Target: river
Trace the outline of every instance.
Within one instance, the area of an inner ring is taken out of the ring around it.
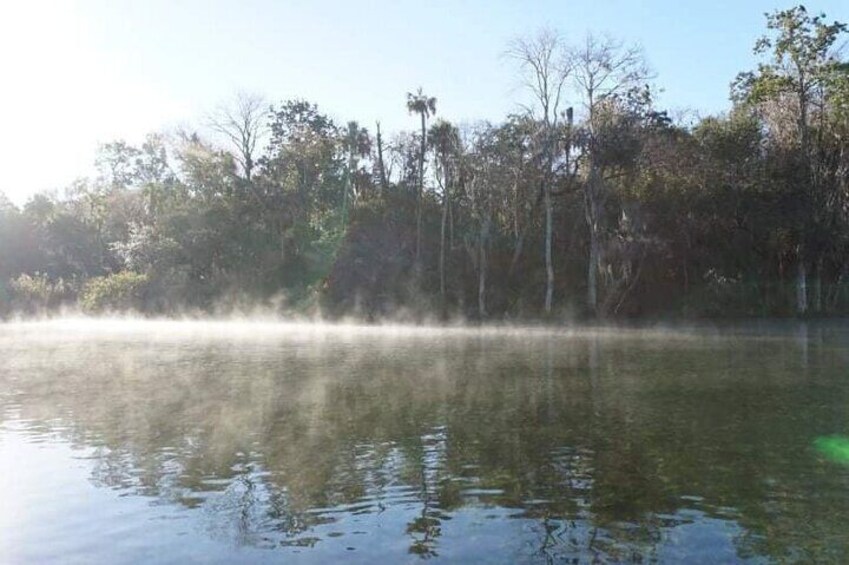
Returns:
[[[422,559],[498,563],[579,561],[706,562],[839,561],[849,554],[849,467],[816,449],[818,437],[849,437],[849,324],[837,322],[789,322],[665,328],[454,328],[378,327],[245,321],[66,320],[0,324],[0,563],[273,562],[416,562]]]

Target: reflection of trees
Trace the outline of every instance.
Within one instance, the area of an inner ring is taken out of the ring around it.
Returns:
[[[423,556],[436,556],[437,552],[435,548],[436,540],[440,535],[444,506],[439,504],[440,482],[440,473],[443,468],[447,443],[446,431],[444,427],[438,427],[421,437],[421,454],[419,458],[421,465],[421,487],[420,496],[422,503],[421,514],[407,524],[407,533],[412,535],[413,539],[409,552]],[[450,504],[449,500],[442,501]]]
[[[411,508],[397,534],[410,536],[410,552],[437,555],[453,513],[469,509],[506,508],[515,519],[530,521],[533,551],[542,560],[581,555],[615,560],[652,559],[670,532],[688,522],[687,510],[741,523],[746,533],[735,541],[742,555],[817,558],[849,549],[840,525],[848,518],[846,475],[824,467],[806,453],[810,428],[839,433],[847,415],[836,410],[835,395],[848,396],[833,374],[842,362],[831,349],[808,346],[806,378],[798,378],[799,351],[780,340],[756,342],[741,350],[738,341],[658,342],[639,339],[508,340],[493,338],[376,339],[346,337],[334,343],[223,342],[85,343],[64,346],[65,356],[33,354],[14,371],[0,371],[0,386],[17,389],[22,419],[53,427],[77,444],[94,447],[93,480],[98,484],[180,504],[208,514],[213,532],[246,544],[316,544],[315,529],[356,513],[379,513],[390,507]]]

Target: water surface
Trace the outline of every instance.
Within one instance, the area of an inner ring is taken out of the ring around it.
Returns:
[[[0,562],[259,562],[395,562],[484,560],[493,563],[581,561],[841,561],[849,552],[849,467],[822,456],[814,446],[818,437],[849,436],[849,326],[840,323],[759,325],[688,330],[488,330],[340,327],[269,323],[66,321],[0,325]]]

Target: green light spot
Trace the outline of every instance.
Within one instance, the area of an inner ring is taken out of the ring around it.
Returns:
[[[816,439],[814,445],[819,452],[829,459],[835,462],[845,464],[849,464],[849,438],[841,436],[825,436]]]

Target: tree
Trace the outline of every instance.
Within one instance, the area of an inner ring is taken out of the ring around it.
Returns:
[[[424,318],[437,303],[441,313],[489,317],[549,316],[577,304],[582,313],[597,316],[677,315],[784,315],[809,312],[849,315],[849,66],[839,48],[848,28],[798,7],[768,15],[766,36],[755,47],[763,62],[754,72],[741,74],[734,86],[734,103],[727,113],[699,119],[671,118],[656,106],[640,50],[609,38],[588,36],[572,48],[551,30],[511,42],[507,53],[519,68],[524,86],[521,111],[497,121],[462,128],[434,117],[437,101],[419,90],[406,96],[414,127],[388,135],[377,122],[376,138],[355,122],[334,120],[310,101],[294,99],[266,108],[259,97],[238,95],[205,121],[219,145],[193,133],[155,134],[134,145],[119,141],[102,145],[97,158],[97,177],[77,180],[57,196],[36,196],[19,210],[0,198],[0,301],[14,308],[15,290],[74,298],[96,276],[110,280],[127,267],[146,276],[144,308],[155,313],[183,307],[207,308],[233,300],[269,302],[282,295],[300,309],[320,304],[328,315],[355,313],[373,317],[403,310]]]
[[[453,186],[456,165],[455,161],[460,144],[459,133],[456,127],[444,120],[439,120],[431,128],[429,137],[430,143],[435,155],[437,181],[440,186],[442,198],[442,209],[440,231],[440,250],[439,261],[440,295],[444,305],[446,292],[445,273],[445,252],[446,228],[451,206],[451,193]]]
[[[157,215],[174,195],[174,191],[177,185],[177,177],[171,166],[169,155],[169,148],[163,135],[154,133],[147,135],[136,161],[136,177],[142,192],[146,198],[148,215],[155,220]]]
[[[235,157],[247,182],[251,182],[253,170],[258,159],[256,153],[258,144],[264,137],[267,132],[269,113],[269,106],[262,96],[239,91],[229,103],[219,106],[208,118],[208,123],[212,130],[222,135],[233,148]]]
[[[376,166],[377,168],[377,176],[379,181],[381,194],[384,194],[388,188],[388,177],[385,165],[383,150],[383,143],[381,131],[380,122],[376,121],[376,138],[377,160]]]
[[[340,130],[331,118],[319,111],[316,105],[303,100],[290,100],[272,109],[272,120],[270,124],[270,139],[267,154],[262,161],[263,167],[263,181],[282,198],[289,200],[288,205],[294,210],[286,211],[303,224],[308,223],[331,209],[341,209],[344,199],[344,178],[345,158]]]
[[[517,61],[523,76],[524,84],[535,102],[525,110],[539,123],[536,139],[542,171],[540,179],[540,188],[543,195],[545,210],[545,248],[546,286],[544,307],[546,314],[550,314],[553,302],[554,280],[554,272],[552,252],[553,224],[552,181],[557,150],[559,118],[564,86],[572,70],[570,61],[565,57],[565,47],[559,35],[552,30],[542,30],[532,37],[516,39],[508,50],[508,55]]]
[[[101,182],[113,189],[123,188],[134,186],[137,181],[137,173],[136,162],[140,154],[140,150],[120,140],[102,144],[98,148],[95,163],[98,170]]]
[[[176,156],[180,164],[182,176],[182,183],[192,194],[208,205],[218,199],[225,199],[233,196],[238,179],[235,158],[231,153],[214,147],[200,138],[197,134],[188,134],[182,133]]]
[[[511,185],[509,209],[509,230],[512,234],[513,244],[512,257],[507,275],[508,279],[512,279],[523,252],[525,240],[533,226],[533,214],[540,198],[534,188],[539,167],[535,167],[531,153],[534,133],[537,129],[533,119],[526,114],[508,116],[507,121],[500,125],[497,133],[504,163],[510,172]]]
[[[424,185],[424,169],[427,141],[427,118],[436,113],[436,98],[425,95],[420,87],[416,93],[407,92],[407,109],[410,114],[419,114],[421,119],[421,143],[419,155],[416,200],[416,228],[415,269],[418,273],[421,268],[422,204]]]
[[[801,316],[808,311],[808,263],[813,255],[819,271],[822,260],[823,249],[820,241],[823,230],[823,216],[830,198],[822,177],[823,135],[811,135],[816,131],[822,132],[830,90],[844,81],[849,69],[835,53],[835,44],[847,29],[846,24],[838,22],[827,23],[825,14],[811,16],[803,5],[786,10],[779,10],[767,15],[767,29],[772,33],[757,40],[754,51],[757,55],[769,54],[769,59],[759,65],[757,71],[740,73],[732,86],[737,101],[755,104],[766,118],[770,135],[777,146],[798,157],[800,204],[804,207],[795,230],[797,275],[796,311]]]
[[[464,133],[464,143],[466,147],[463,153],[463,192],[469,206],[471,219],[476,228],[474,232],[474,248],[467,242],[467,247],[477,272],[477,292],[478,316],[482,319],[487,318],[487,278],[489,266],[489,252],[493,220],[494,197],[499,183],[497,154],[492,128],[486,123]]]
[[[344,145],[347,156],[347,160],[345,172],[345,182],[343,200],[343,217],[347,220],[349,205],[350,207],[350,200],[354,199],[357,195],[355,179],[358,171],[358,160],[368,156],[371,152],[371,139],[366,129],[362,127],[355,121],[350,121],[347,125],[344,140]]]
[[[571,49],[569,57],[573,84],[577,91],[585,111],[584,146],[586,157],[586,180],[584,184],[585,206],[585,216],[589,231],[589,256],[587,276],[587,307],[592,314],[598,313],[598,274],[602,267],[602,253],[605,212],[604,207],[608,196],[605,184],[606,165],[601,158],[601,122],[608,118],[615,105],[615,100],[643,86],[649,75],[640,48],[626,46],[617,40],[587,35],[581,44]]]

